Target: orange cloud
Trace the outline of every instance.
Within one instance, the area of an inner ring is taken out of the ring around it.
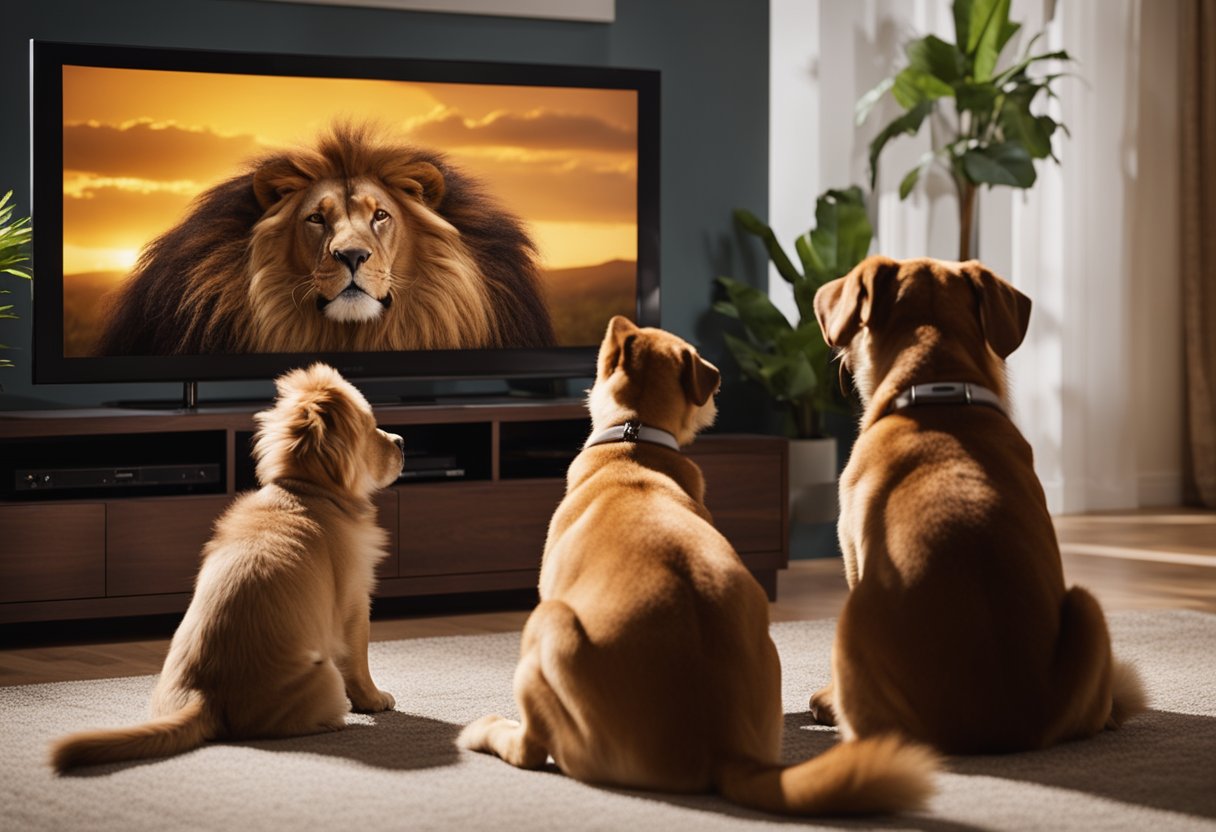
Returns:
[[[184,214],[189,201],[189,196],[167,191],[144,193],[116,187],[85,187],[81,197],[64,197],[64,226],[70,233],[65,234],[65,242],[77,247],[122,248],[141,248],[156,236],[174,225]]]
[[[436,116],[417,123],[410,132],[415,140],[443,147],[460,146],[502,146],[541,150],[570,149],[601,152],[632,153],[636,151],[636,132],[623,128],[591,115],[535,110],[523,113],[497,111],[479,120],[468,119],[456,110],[446,110]]]
[[[226,178],[238,172],[248,160],[260,154],[263,150],[251,135],[221,136],[205,129],[186,129],[174,124],[160,125],[148,120],[139,120],[121,127],[93,122],[67,124],[64,128],[64,168],[111,177],[125,177],[153,180],[191,180],[206,184]]]
[[[601,167],[580,162],[538,162],[526,160],[500,160],[491,158],[476,160],[476,164],[461,164],[464,168],[481,180],[489,191],[513,212],[529,221],[558,221],[592,223],[635,223],[637,218],[636,203],[636,177],[633,170]]]

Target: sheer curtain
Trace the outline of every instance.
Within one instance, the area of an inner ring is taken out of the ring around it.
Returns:
[[[1181,20],[1182,209],[1182,277],[1183,283],[1187,421],[1185,465],[1185,487],[1187,500],[1216,508],[1216,0],[1183,0]]]

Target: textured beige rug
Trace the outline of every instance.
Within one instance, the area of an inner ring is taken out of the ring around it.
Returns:
[[[176,758],[102,767],[56,779],[43,762],[48,740],[75,729],[131,723],[143,718],[153,677],[0,688],[0,830],[18,830],[339,829],[496,830],[699,830],[772,829],[804,823],[744,811],[712,796],[668,796],[588,787],[556,773],[518,771],[495,759],[457,750],[453,742],[462,724],[487,712],[516,713],[509,693],[518,640],[513,634],[383,642],[371,646],[374,678],[397,697],[399,711],[370,717],[352,716],[344,732],[295,740],[210,746]],[[1005,829],[1216,830],[1216,617],[1196,612],[1112,614],[1111,626],[1118,653],[1141,666],[1154,708],[1119,731],[1038,753],[951,760],[928,813],[889,819],[811,822],[804,827],[942,830]],[[811,726],[805,710],[806,695],[826,680],[833,621],[776,624],[772,630],[783,660],[787,759],[796,760],[821,751],[834,741],[834,732]]]

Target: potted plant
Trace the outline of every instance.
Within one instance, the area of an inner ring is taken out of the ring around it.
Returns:
[[[847,273],[868,254],[873,234],[860,188],[855,187],[827,191],[816,200],[816,227],[796,238],[794,246],[801,269],[785,254],[772,229],[745,208],[734,211],[741,228],[761,239],[779,274],[791,284],[799,320],[792,322],[771,302],[766,292],[729,277],[717,277],[725,297],[714,304],[715,311],[740,321],[744,337],[725,334],[726,345],[745,376],[762,387],[784,412],[790,446],[790,488],[792,520],[808,523],[834,519],[836,463],[836,440],[825,433],[823,414],[847,409],[839,389],[831,348],[825,342],[814,313],[813,298],[820,286]]]
[[[11,222],[14,206],[8,203],[12,195],[11,189],[0,200],[0,272],[28,280],[32,278],[28,267],[24,266],[29,260],[26,250],[31,237],[30,217],[24,217]],[[0,305],[0,319],[16,319],[12,304]],[[0,367],[13,367],[12,362],[6,359],[0,358]],[[0,288],[0,294],[9,294],[10,290],[6,288]],[[9,349],[8,345],[0,343],[0,349]]]
[[[957,192],[959,213],[959,260],[975,257],[976,193],[980,185],[1030,188],[1036,180],[1034,159],[1055,158],[1050,140],[1057,129],[1068,129],[1047,115],[1034,115],[1030,107],[1040,94],[1055,97],[1051,86],[1063,73],[1032,76],[1031,69],[1042,61],[1072,61],[1066,51],[1031,54],[1042,33],[1033,36],[1020,58],[1005,70],[997,72],[1001,52],[1022,26],[1009,20],[1010,0],[956,0],[952,5],[956,43],[950,43],[932,35],[910,42],[905,48],[909,65],[865,94],[856,104],[857,124],[862,124],[880,99],[889,91],[904,112],[884,127],[869,145],[870,185],[875,188],[879,156],[889,141],[900,135],[917,133],[926,119],[933,119],[932,147],[900,181],[900,199],[905,199],[933,163],[944,163]]]

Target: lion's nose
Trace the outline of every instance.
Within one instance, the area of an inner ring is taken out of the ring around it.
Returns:
[[[359,268],[370,256],[370,250],[359,248],[347,248],[332,251],[333,257],[347,267],[352,276],[356,273]]]

